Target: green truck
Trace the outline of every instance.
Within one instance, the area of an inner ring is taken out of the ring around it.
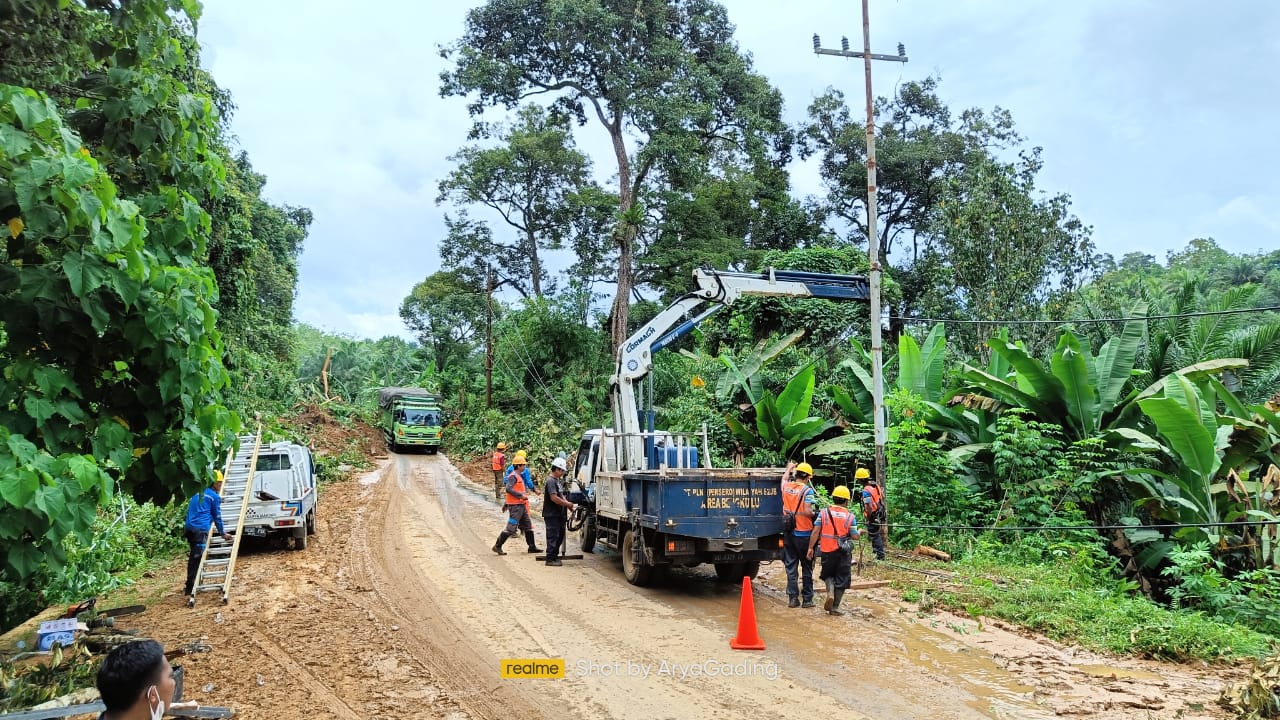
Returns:
[[[397,453],[413,448],[421,448],[430,454],[435,454],[441,445],[443,430],[443,412],[439,404],[439,397],[421,388],[387,387],[379,391],[379,406],[381,410],[381,425],[388,448]]]

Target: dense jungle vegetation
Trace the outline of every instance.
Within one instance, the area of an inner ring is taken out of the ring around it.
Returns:
[[[406,292],[400,313],[414,340],[341,338],[291,321],[298,258],[312,213],[263,199],[263,178],[228,138],[234,102],[199,65],[195,1],[151,0],[126,5],[29,1],[0,7],[0,338],[0,584],[5,624],[35,605],[93,591],[91,579],[141,562],[108,554],[163,542],[169,499],[191,490],[252,412],[278,413],[307,400],[366,418],[381,385],[425,385],[447,397],[450,452],[466,459],[502,440],[529,448],[536,466],[573,447],[582,429],[606,424],[613,347],[689,286],[693,267],[866,272],[864,129],[841,91],[820,94],[797,126],[783,121],[784,99],[735,41],[726,8],[710,0],[642,0],[639,11],[612,0],[490,2],[470,12],[440,80],[441,94],[467,97],[477,122],[437,185],[447,225],[437,239],[444,265]],[[1230,254],[1209,238],[1152,238],[1185,247],[1162,258],[1098,247],[1065,193],[1038,185],[1044,159],[1003,108],[947,108],[937,79],[905,83],[877,102],[881,263],[886,269],[886,372],[891,415],[887,493],[892,542],[943,547],[976,577],[1011,576],[1016,590],[982,585],[936,599],[1114,651],[1210,658],[1260,652],[1278,631],[1277,529],[1280,477],[1280,251]],[[655,359],[654,394],[660,428],[708,431],[715,463],[763,466],[808,458],[827,489],[870,462],[870,374],[867,307],[816,300],[743,300]],[[825,192],[797,198],[787,171],[796,157],[816,159]],[[158,529],[120,539],[119,506],[154,500],[135,516]],[[491,399],[485,402],[488,290],[494,290]],[[589,132],[609,137],[614,154],[592,158],[577,143]]]

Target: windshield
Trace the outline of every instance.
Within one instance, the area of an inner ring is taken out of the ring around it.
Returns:
[[[256,471],[265,471],[288,470],[291,466],[289,458],[287,454],[267,454],[265,455],[259,455],[256,465]]]
[[[409,426],[430,427],[440,425],[440,416],[438,412],[430,410],[407,409],[403,411],[402,423]]]

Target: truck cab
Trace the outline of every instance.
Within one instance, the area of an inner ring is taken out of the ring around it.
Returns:
[[[260,447],[257,455],[244,523],[243,534],[249,537],[293,537],[295,549],[305,549],[309,536],[315,533],[317,504],[316,469],[314,458],[308,448],[294,443],[278,442]]]
[[[437,396],[412,388],[385,388],[380,392],[379,403],[382,411],[380,423],[388,448],[397,453],[407,449],[420,448],[431,454],[437,453],[442,443],[444,415]]]

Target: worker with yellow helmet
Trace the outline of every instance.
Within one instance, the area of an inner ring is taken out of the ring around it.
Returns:
[[[184,593],[188,598],[188,605],[194,605],[194,591],[197,572],[210,534],[211,527],[216,526],[218,532],[224,540],[230,541],[233,537],[226,532],[220,510],[223,475],[221,471],[215,469],[212,473],[212,482],[210,487],[206,488],[189,500],[184,523],[184,534],[189,546],[189,555]]]
[[[850,586],[853,541],[859,536],[855,515],[848,507],[852,495],[847,486],[841,485],[834,488],[831,495],[834,504],[822,510],[815,519],[813,531],[810,538],[807,554],[812,561],[816,544],[822,553],[822,569],[820,575],[826,586],[827,596],[823,607],[830,615],[843,615],[839,607],[844,593]]]
[[[873,479],[869,470],[865,468],[858,468],[855,472],[855,479],[862,484],[861,497],[867,533],[869,534],[876,560],[885,560],[885,540],[884,536],[885,510],[883,494],[880,488]]]
[[[784,516],[783,561],[787,579],[788,608],[801,607],[814,608],[813,561],[807,552],[815,515],[815,496],[813,488],[809,484],[813,475],[813,469],[808,462],[789,462],[781,480],[781,494]]]
[[[529,495],[537,490],[528,468],[527,457],[525,450],[518,450],[513,457],[512,464],[505,478],[506,501],[504,507],[509,513],[507,522],[491,550],[498,555],[506,555],[503,546],[508,539],[522,530],[530,553],[538,553],[543,551],[536,546],[533,528],[530,516]]]
[[[494,478],[494,486],[495,500],[502,500],[504,481],[504,474],[507,467],[505,451],[507,446],[505,442],[498,442],[495,450],[491,458],[491,468]]]

